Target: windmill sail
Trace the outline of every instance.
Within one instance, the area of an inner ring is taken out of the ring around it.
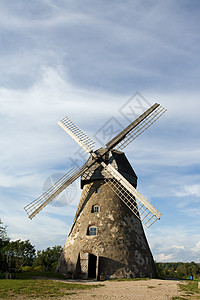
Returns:
[[[147,228],[151,226],[156,220],[160,219],[161,213],[146,199],[122,176],[119,172],[110,165],[111,164],[107,165],[104,163],[102,163],[104,170],[112,175],[112,178],[106,178],[105,180],[113,191],[118,195],[118,196],[128,207],[143,223]]]
[[[41,196],[29,204],[24,208],[31,219],[59,194],[79,177],[85,173],[91,175],[99,166],[100,162],[108,174],[112,174],[112,179],[108,183],[112,189],[116,192],[124,203],[142,220],[147,227],[156,220],[159,219],[161,214],[117,171],[110,165],[107,165],[103,162],[106,161],[106,154],[113,149],[123,149],[156,121],[166,110],[161,105],[156,103],[146,111],[110,141],[106,144],[107,148],[102,149],[101,154],[99,150],[93,152],[94,142],[89,136],[67,117],[58,122],[59,126],[65,130],[86,152],[91,154],[90,158],[81,168],[74,168],[71,170],[59,180]],[[138,214],[138,210],[140,213],[140,218]]]
[[[39,197],[26,206],[24,208],[28,215],[31,220],[37,213],[38,213],[49,203],[67,187],[72,183],[88,169],[87,165],[83,165],[83,167],[76,168],[76,167],[73,168],[61,178],[51,187]]]
[[[112,149],[114,148],[118,150],[122,150],[135,139],[143,132],[155,122],[160,116],[166,112],[166,109],[161,106],[161,105],[156,103],[146,111],[139,117],[129,125],[110,141],[106,144],[106,145],[108,149]]]
[[[88,153],[92,152],[94,145],[95,142],[83,131],[73,122],[72,122],[70,118],[66,116],[65,118],[58,122],[58,125],[66,131],[81,147]]]

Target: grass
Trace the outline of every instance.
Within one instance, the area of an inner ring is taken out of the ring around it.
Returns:
[[[188,282],[185,284],[181,283],[179,284],[180,288],[183,293],[184,294],[179,297],[173,297],[172,300],[183,300],[196,299],[194,300],[200,299],[200,289],[198,289],[198,281],[200,280],[193,280],[189,282]]]
[[[30,298],[37,298],[37,297],[46,299],[51,298],[55,298],[57,299],[64,296],[74,294],[82,290],[89,289],[101,286],[99,285],[91,285],[71,283],[67,283],[56,281],[49,279],[39,279],[41,280],[30,278],[34,275],[35,276],[54,278],[57,277],[58,279],[57,273],[29,272],[25,272],[23,273],[17,274],[18,279],[12,279],[14,280],[6,279],[0,279],[0,299],[4,299],[21,298],[25,299]]]
[[[188,300],[188,298],[180,297],[175,296],[175,297],[172,298],[172,300]]]
[[[150,278],[118,278],[114,279],[109,279],[112,281],[118,281],[116,282],[123,281],[135,281],[146,280],[150,280]]]
[[[29,271],[27,272],[17,273],[17,279],[32,279],[38,277],[56,278],[62,279],[66,279],[67,278],[63,275],[59,273],[55,272],[51,272],[35,271]]]
[[[189,282],[186,285],[182,284],[180,284],[180,286],[181,290],[186,292],[195,293],[200,295],[200,290],[198,288],[198,282],[197,280],[193,280]]]

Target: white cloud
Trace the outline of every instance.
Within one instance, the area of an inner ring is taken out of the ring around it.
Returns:
[[[197,242],[194,248],[192,248],[193,253],[194,252],[196,252],[200,253],[200,240],[199,242]]]
[[[69,140],[69,146],[71,141],[62,131],[56,122],[67,114],[77,115],[75,122],[78,122],[83,114],[85,115],[84,119],[85,119],[94,112],[95,108],[93,105],[89,111],[84,102],[87,97],[91,102],[93,97],[99,97],[97,95],[79,91],[74,92],[74,87],[69,85],[61,79],[61,78],[53,69],[47,69],[44,75],[44,80],[26,91],[10,91],[5,89],[1,89],[0,105],[1,107],[1,128],[2,150],[4,157],[1,156],[2,162],[8,159],[11,164],[13,155],[15,153],[22,156],[24,160],[27,156],[43,160],[47,159],[49,154],[53,157],[51,152],[55,153],[56,145],[62,149],[64,145]],[[103,109],[99,107],[98,112],[100,115],[100,109],[103,114]],[[13,145],[15,145],[15,152],[13,153]],[[43,149],[45,154],[46,155],[41,155]],[[18,159],[16,163],[20,163]]]
[[[13,44],[6,44],[6,53],[12,53],[7,57],[5,67],[11,65],[23,70],[23,59],[29,56],[30,70],[27,66],[24,77],[36,72],[36,79],[42,74],[37,71],[45,62],[49,65],[62,66],[63,74],[70,68],[70,79],[82,86],[98,88],[103,87],[111,91],[114,89],[119,92],[129,91],[148,87],[150,90],[175,89],[180,86],[186,88],[185,81],[190,82],[187,87],[196,81],[197,76],[188,76],[189,71],[194,73],[194,60],[198,60],[198,43],[191,43],[190,30],[198,35],[198,31],[192,22],[197,11],[193,11],[192,19],[188,18],[186,23],[184,18],[185,8],[181,7],[182,14],[177,13],[180,8],[177,3],[177,10],[169,3],[164,5],[144,3],[141,5],[138,1],[128,2],[124,5],[116,2],[114,6],[110,3],[87,2],[87,5],[54,1],[53,5],[46,1],[40,1],[23,5],[24,1],[19,5],[11,3],[1,4],[1,27],[12,35]],[[177,35],[188,37],[177,41]],[[10,64],[10,60],[17,56],[15,61]],[[187,67],[187,73],[182,71]],[[2,67],[3,71],[8,69]]]
[[[178,192],[178,191],[175,192],[178,197],[191,196],[200,197],[200,185],[198,184],[192,184],[194,185],[184,186],[182,191]]]
[[[173,247],[172,245],[172,249],[180,249],[184,250],[186,248],[183,246],[174,245]]]
[[[19,219],[16,215],[12,216],[13,220],[7,216],[6,221],[10,224],[8,228],[8,233],[11,240],[21,239],[24,240],[30,239],[32,244],[35,245],[37,249],[44,249],[48,245],[54,246],[55,244],[64,245],[68,235],[70,227],[64,222],[56,218],[50,217],[44,213],[39,215],[39,219],[30,221],[25,215]],[[13,221],[16,221],[15,226],[13,226]],[[49,235],[49,231],[51,232]]]
[[[185,214],[188,217],[196,219],[197,218],[196,224],[199,224],[199,220],[200,212],[199,204],[198,203],[198,207],[190,207],[190,205],[187,205],[189,206],[182,209],[181,208],[181,212]],[[192,201],[191,202],[192,204]]]
[[[164,253],[159,253],[161,254],[154,255],[154,258],[156,262],[170,262],[172,258],[172,254],[165,255],[167,254]]]
[[[198,251],[195,252],[194,249],[198,249],[199,244],[197,243],[200,239],[200,235],[198,231],[196,231],[194,227],[190,225],[190,220],[189,223],[185,220],[186,227],[182,221],[178,226],[175,222],[173,226],[163,225],[161,221],[161,225],[156,227],[149,229],[151,230],[146,230],[146,232],[154,258],[157,261],[180,262],[189,262],[193,261],[198,262],[200,260]]]

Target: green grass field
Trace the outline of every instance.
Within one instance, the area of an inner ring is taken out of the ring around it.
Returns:
[[[173,297],[172,300],[186,300],[193,299],[195,300],[200,299],[200,289],[198,289],[198,281],[200,281],[199,279],[197,280],[188,281],[186,284],[181,283],[179,284],[180,288],[183,293],[183,295],[179,297]]]
[[[41,298],[46,299],[51,299],[55,298],[58,299],[71,294],[78,294],[82,290],[94,288],[102,286],[98,284],[91,285],[71,283],[67,283],[53,280],[56,279],[66,279],[65,277],[57,273],[53,272],[41,272],[26,272],[18,273],[16,279],[0,279],[0,299],[10,299],[14,298],[19,299]],[[200,299],[200,289],[198,289],[198,280],[189,281],[189,279],[186,284],[180,283],[180,288],[183,292],[182,296],[178,297],[173,297],[172,300],[196,299]],[[137,278],[133,279],[116,279],[113,281],[127,281],[144,280],[144,278]],[[154,287],[149,286],[150,289]],[[148,280],[148,278],[145,279]]]
[[[90,285],[70,283],[66,283],[57,281],[57,282],[52,279],[54,278],[58,278],[58,274],[54,273],[30,272],[26,272],[17,274],[17,279],[0,279],[0,299],[10,299],[14,298],[18,299],[23,298],[23,299],[30,298],[44,298],[46,299],[51,298],[55,298],[57,299],[64,296],[77,293],[81,290],[88,289],[95,287],[99,287],[99,285]],[[41,279],[31,278],[34,277],[49,277],[49,279]],[[63,276],[59,276],[59,279],[63,278]]]

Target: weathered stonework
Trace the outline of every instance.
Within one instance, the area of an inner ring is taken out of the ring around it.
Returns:
[[[58,264],[58,271],[70,278],[97,278],[102,274],[107,278],[132,277],[156,277],[156,272],[151,252],[146,239],[141,222],[118,197],[103,180],[98,178],[95,180],[84,180],[83,190],[77,211],[71,231],[68,237]],[[97,229],[97,235],[88,235],[88,228],[94,225]],[[93,212],[93,206],[99,206],[99,212]],[[137,179],[134,170],[130,176],[134,177],[135,183]]]

